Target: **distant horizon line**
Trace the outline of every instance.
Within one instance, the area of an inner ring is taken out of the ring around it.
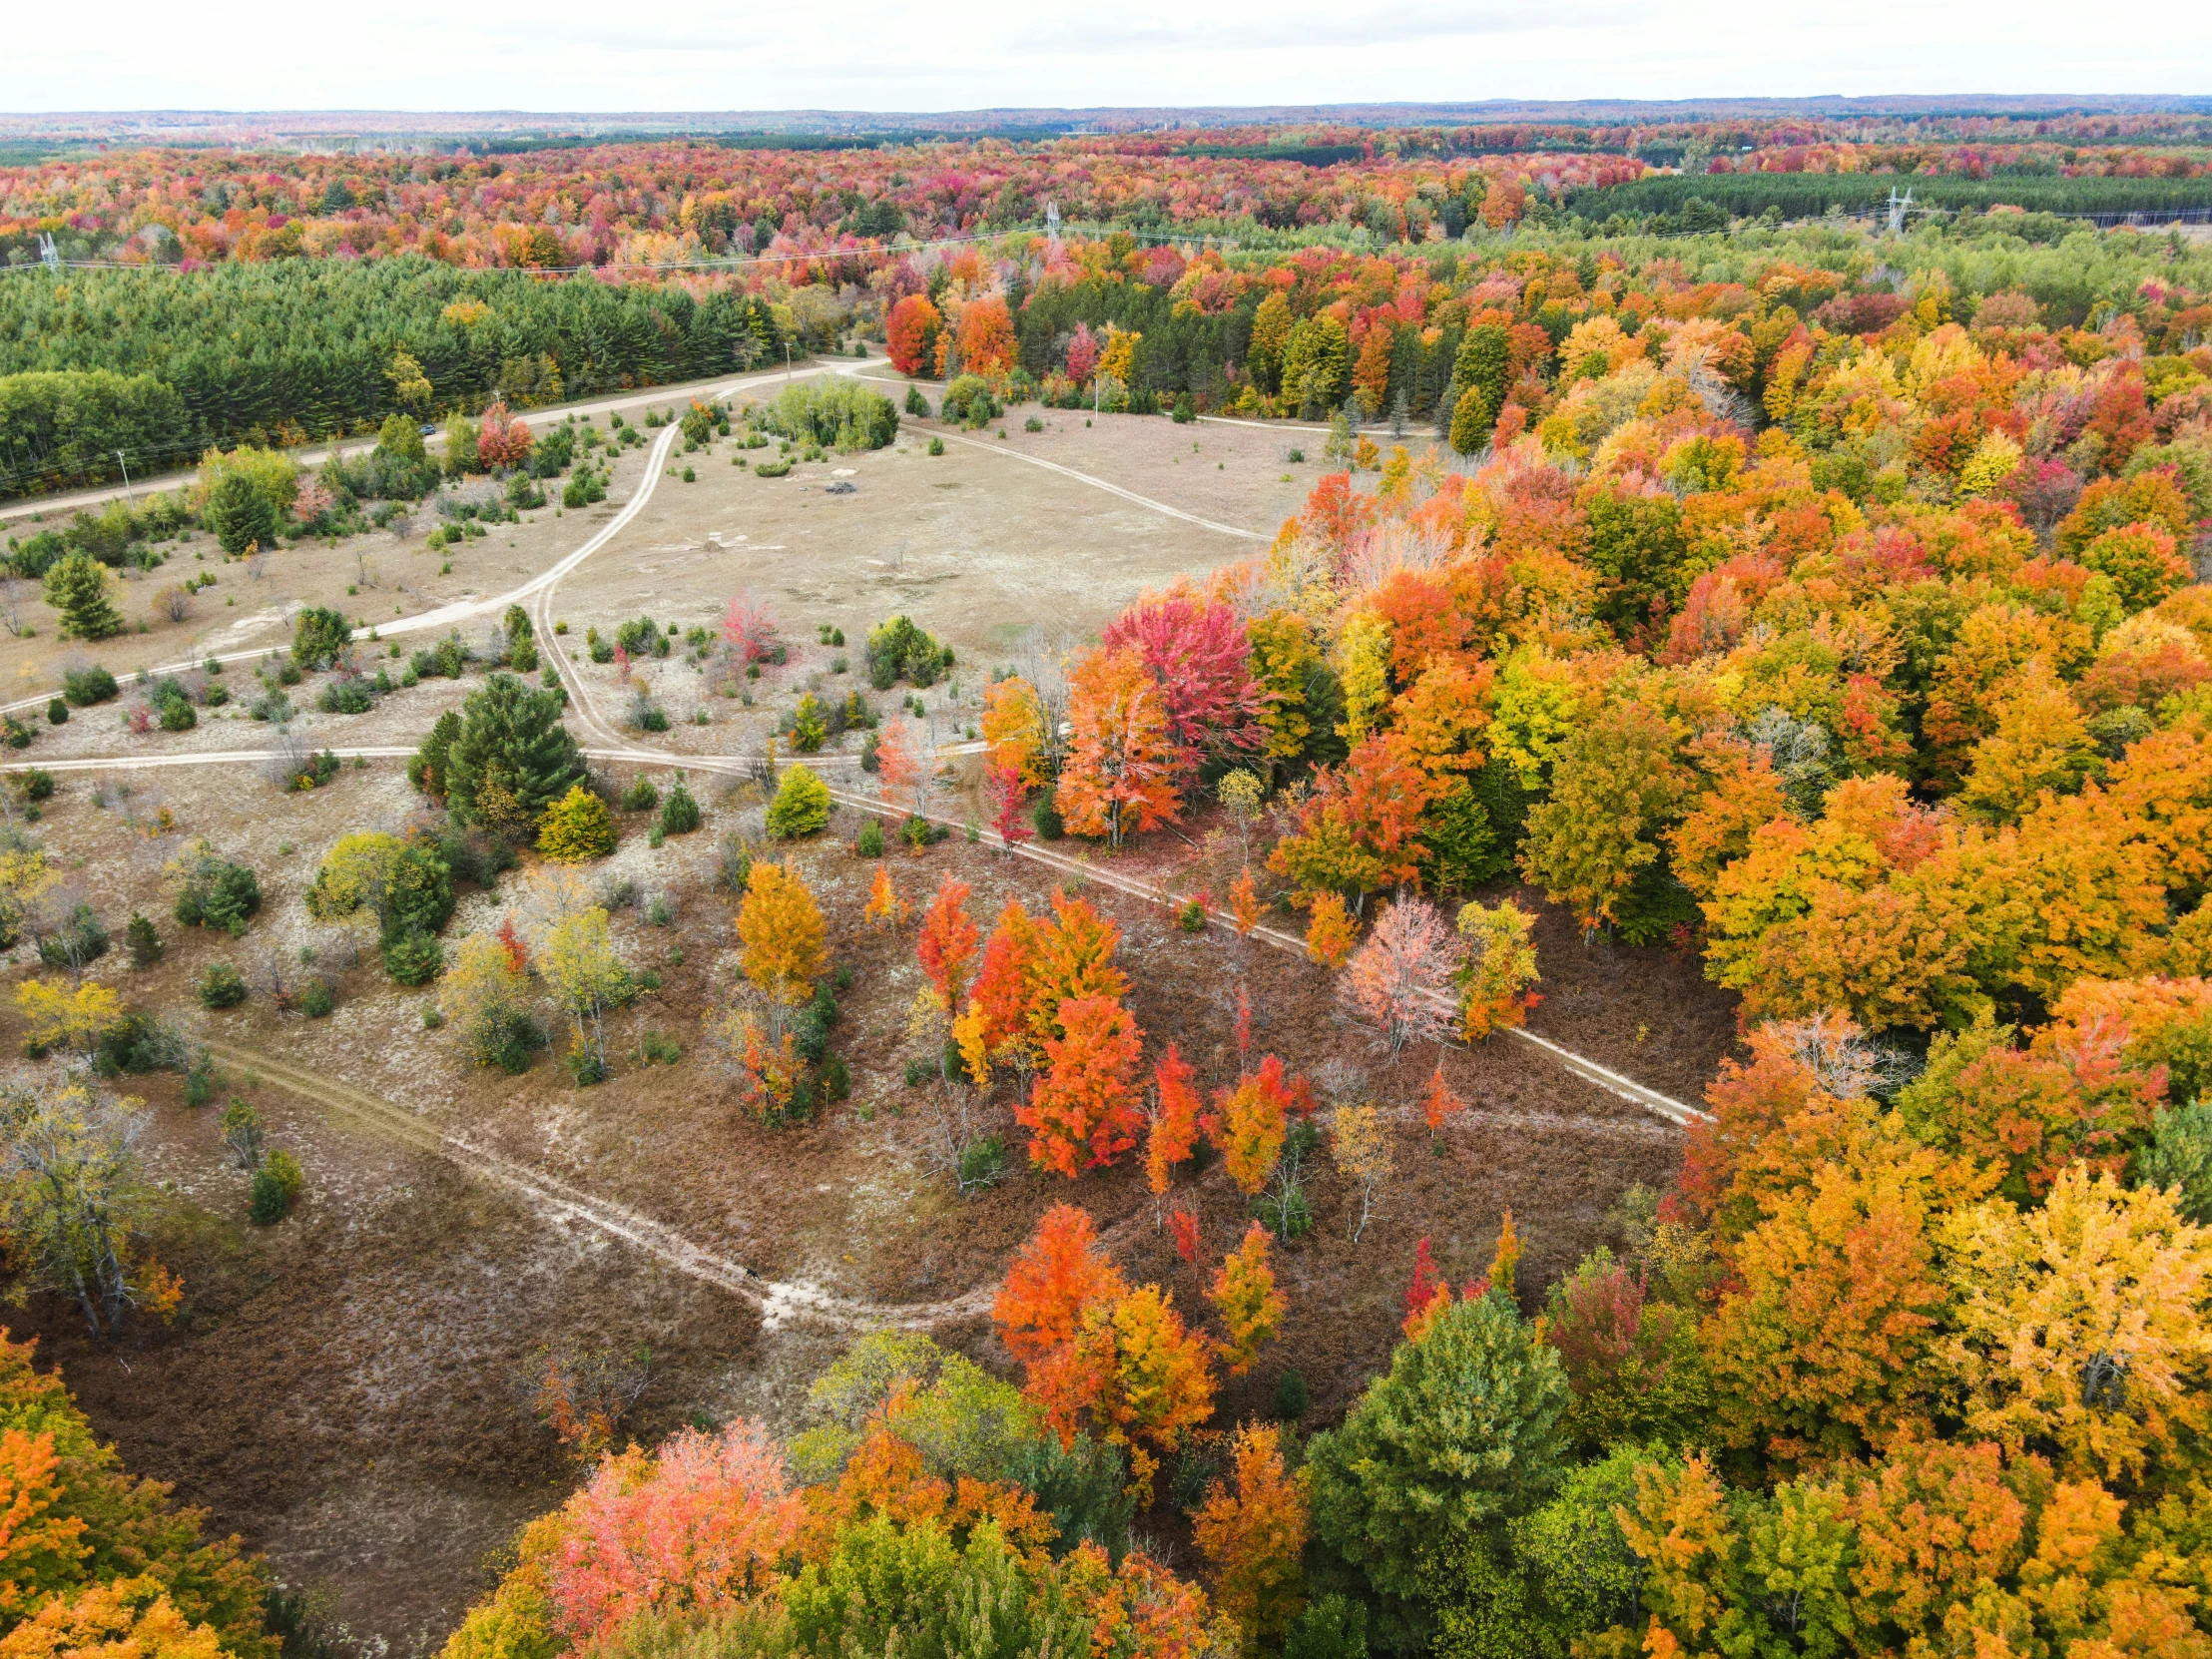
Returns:
[[[1706,113],[1709,119],[1757,115],[1958,116],[2212,114],[2212,95],[2072,92],[1959,92],[1940,94],[1700,95],[1673,99],[1598,97],[1572,99],[1358,100],[1329,103],[1195,104],[1099,104],[1076,106],[978,106],[932,109],[843,109],[814,105],[779,109],[488,109],[376,107],[269,109],[171,106],[0,111],[0,132],[77,125],[271,124],[342,126],[350,122],[605,126],[626,123],[727,131],[804,131],[824,126],[868,130],[988,125],[1045,127],[1108,121],[1154,126],[1256,125],[1333,120],[1349,125],[1383,125],[1390,116],[1409,126],[1519,119],[1584,121]]]

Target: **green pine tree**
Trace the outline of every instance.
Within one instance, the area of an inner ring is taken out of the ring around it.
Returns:
[[[60,560],[49,569],[44,580],[44,598],[61,614],[63,635],[89,641],[101,640],[123,632],[124,620],[108,597],[107,576],[100,564],[88,555],[76,552]]]
[[[1426,1646],[1428,1571],[1439,1540],[1454,1539],[1503,1554],[1507,1524],[1547,1499],[1560,1472],[1559,1417],[1570,1395],[1556,1351],[1536,1341],[1507,1298],[1494,1293],[1453,1304],[1436,1315],[1424,1337],[1395,1349],[1388,1374],[1373,1381],[1340,1429],[1315,1435],[1310,1445],[1315,1536],[1330,1565],[1364,1579],[1376,1596],[1385,1647]]]
[[[238,555],[254,545],[266,549],[274,546],[282,527],[279,512],[253,477],[245,471],[225,471],[207,497],[206,518],[224,552]]]
[[[512,816],[533,823],[556,801],[584,780],[585,768],[572,737],[561,722],[561,701],[555,694],[531,688],[513,675],[496,674],[464,704],[459,727],[446,752],[445,788],[448,806],[463,823],[485,822],[478,797],[487,782],[496,779],[503,793],[512,794],[515,806]]]

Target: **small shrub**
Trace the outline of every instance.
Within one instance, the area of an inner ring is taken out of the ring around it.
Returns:
[[[974,1139],[961,1149],[957,1173],[958,1192],[963,1196],[978,1194],[996,1185],[1004,1176],[1006,1163],[1003,1139],[998,1135],[990,1135]]]
[[[695,799],[689,792],[683,777],[679,774],[661,811],[660,830],[666,835],[679,835],[693,832],[699,829],[702,821],[701,811]]]
[[[250,1218],[256,1225],[267,1226],[275,1225],[289,1216],[304,1185],[303,1173],[296,1159],[287,1151],[277,1150],[268,1154],[253,1181],[250,1199]]]
[[[538,849],[550,859],[561,862],[578,862],[612,853],[616,844],[616,832],[605,803],[578,784],[546,812],[539,826]]]
[[[1024,430],[1028,433],[1041,433],[1044,429],[1044,424],[1040,417],[1034,414],[1025,419]]]
[[[1268,1230],[1286,1242],[1305,1237],[1313,1231],[1315,1224],[1309,1201],[1300,1180],[1279,1178],[1276,1185],[1252,1201],[1252,1213]]]
[[[309,607],[299,612],[295,619],[291,659],[302,670],[312,670],[327,667],[346,651],[351,639],[351,628],[341,613],[327,608]]]
[[[113,675],[104,667],[95,664],[64,671],[64,697],[68,704],[79,707],[91,706],[114,699],[119,693],[118,685]]]
[[[175,919],[182,924],[221,928],[236,937],[244,936],[249,920],[262,906],[263,897],[256,874],[250,867],[220,860],[202,846],[195,854],[176,904]]]
[[[58,727],[67,723],[69,719],[69,708],[65,698],[57,696],[50,700],[47,713],[50,725]]]
[[[15,787],[20,799],[26,803],[39,803],[50,799],[55,791],[55,783],[50,773],[40,768],[31,768],[17,776]]]
[[[1056,840],[1063,837],[1065,830],[1064,823],[1052,793],[1041,794],[1032,810],[1032,825],[1038,836],[1047,841]]]
[[[942,456],[945,452],[942,438],[938,436],[932,436],[929,440],[926,451],[929,456]]]
[[[917,815],[911,815],[901,824],[898,833],[907,844],[918,851],[949,837],[951,831],[949,827],[933,824]]]
[[[644,811],[653,809],[659,805],[658,791],[649,779],[641,773],[621,797],[620,805],[626,811]]]
[[[1283,1421],[1295,1422],[1303,1418],[1310,1406],[1310,1387],[1302,1373],[1295,1368],[1284,1371],[1277,1380],[1273,1399],[1274,1414]]]
[[[443,950],[437,938],[421,930],[409,930],[385,941],[379,953],[386,971],[395,982],[406,987],[418,987],[432,981],[443,968]]]
[[[159,961],[163,953],[164,946],[153,923],[141,913],[134,910],[126,927],[126,942],[134,967],[142,969],[151,967]]]
[[[99,1036],[92,1063],[97,1074],[108,1078],[122,1074],[141,1075],[162,1070],[187,1070],[189,1052],[181,1031],[152,1015],[134,1012],[126,1014]]]
[[[831,1055],[824,1062],[819,1073],[819,1080],[824,1099],[831,1102],[843,1100],[849,1096],[851,1081],[849,1068],[841,1056]]]
[[[731,894],[743,893],[747,889],[753,860],[752,849],[743,836],[736,833],[726,833],[720,840],[717,868],[713,883],[716,889]]]
[[[284,1220],[288,1209],[282,1186],[272,1171],[265,1169],[255,1175],[251,1186],[250,1207],[250,1219],[256,1226],[273,1226]]]
[[[787,770],[767,813],[767,830],[775,838],[795,838],[817,832],[827,826],[832,803],[826,785],[806,766],[796,765]]]
[[[327,981],[317,978],[309,982],[299,999],[299,1008],[309,1018],[324,1018],[331,1012],[334,1005],[334,994]]]
[[[1204,933],[1207,925],[1206,908],[1194,897],[1187,901],[1178,911],[1178,923],[1182,930],[1188,934]]]
[[[233,1007],[246,1000],[248,993],[246,982],[235,965],[228,962],[216,962],[204,971],[196,985],[197,995],[203,1006],[212,1010]]]
[[[878,858],[882,856],[884,848],[884,839],[881,822],[870,816],[863,824],[856,838],[855,849],[859,857]]]
[[[110,936],[89,904],[80,901],[74,906],[66,920],[38,940],[37,952],[42,963],[52,969],[77,970],[106,954],[111,944]]]

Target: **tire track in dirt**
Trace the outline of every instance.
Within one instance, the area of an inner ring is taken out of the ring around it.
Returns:
[[[546,1220],[588,1227],[652,1256],[686,1276],[732,1294],[756,1308],[767,1332],[803,1319],[841,1329],[921,1329],[987,1315],[996,1287],[985,1286],[948,1300],[923,1304],[884,1304],[839,1297],[807,1282],[770,1280],[744,1264],[706,1248],[651,1217],[536,1168],[446,1132],[376,1095],[302,1071],[266,1053],[219,1040],[207,1040],[207,1052],[228,1065],[253,1071],[264,1081],[350,1118],[411,1149],[445,1159],[466,1173],[512,1192]]]
[[[949,431],[934,435],[1048,470],[1160,513],[1205,529],[1244,540],[1264,543],[1272,539],[1266,534],[1213,520],[1180,509],[1065,465],[1012,449],[1000,449],[994,444]]]

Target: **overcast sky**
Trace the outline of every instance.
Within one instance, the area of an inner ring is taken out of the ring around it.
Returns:
[[[1495,0],[1390,0],[1379,5],[1291,0],[1098,0],[1094,4],[881,0],[771,6],[595,0],[386,0],[319,5],[249,0],[107,0],[97,7],[19,0],[0,34],[0,109],[12,111],[150,109],[684,110],[825,108],[919,111],[987,107],[1915,93],[2212,93],[2212,7],[2192,0],[2155,0],[2110,13],[2074,0],[1966,4],[1963,0],[1562,0],[1538,7]]]

